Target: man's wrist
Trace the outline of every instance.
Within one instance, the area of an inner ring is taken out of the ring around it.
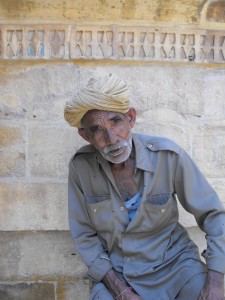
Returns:
[[[122,298],[124,297],[122,296],[132,293],[132,287],[128,286],[117,296],[116,297],[115,299],[120,300]]]

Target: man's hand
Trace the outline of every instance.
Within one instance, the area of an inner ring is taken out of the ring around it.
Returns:
[[[224,300],[224,274],[220,273],[215,271],[209,270],[205,284],[202,290],[198,299],[199,300]]]

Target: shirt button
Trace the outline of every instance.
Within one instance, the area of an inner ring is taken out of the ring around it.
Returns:
[[[127,258],[127,262],[130,262],[131,259],[129,258]]]
[[[148,148],[151,149],[153,148],[153,144],[148,144]]]
[[[96,212],[98,210],[95,208],[94,207],[93,212]]]
[[[122,205],[120,208],[123,212],[124,208]]]
[[[166,210],[165,209],[161,209],[161,213],[165,213]]]

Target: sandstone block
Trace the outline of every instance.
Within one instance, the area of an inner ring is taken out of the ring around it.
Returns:
[[[201,97],[204,101],[204,103],[202,106],[202,114],[207,118],[205,119],[214,120],[218,120],[216,119],[224,120],[225,118],[225,105],[224,101],[225,97],[225,90],[224,86],[225,72],[224,68],[219,69],[218,67],[218,69],[214,69],[209,72],[204,72],[204,74],[202,78],[202,82],[200,86],[200,90],[202,94]],[[223,4],[225,8],[225,3],[223,3]]]
[[[0,3],[1,20],[5,20],[18,19],[24,21],[24,14],[28,20],[38,19],[39,20],[54,20],[52,21],[58,20],[61,22],[67,22],[73,20],[85,20],[89,19],[97,21],[102,20],[108,21],[109,20],[123,21],[132,20],[139,20],[139,22],[143,20],[150,22],[164,22],[173,20],[175,22],[179,21],[183,23],[185,22],[189,23],[199,18],[199,11],[201,8],[202,2],[199,0],[191,0],[187,3],[185,3],[181,6],[179,1],[174,1],[174,0],[166,2],[162,0],[156,1],[152,1],[151,4],[142,0],[128,1],[123,2],[116,0],[112,3],[107,2],[103,2],[99,0],[90,3],[85,1],[81,5],[79,1],[68,0],[64,3],[58,0],[54,1],[50,8],[47,4],[50,2],[46,1],[34,3],[27,0],[21,0],[20,5],[16,2],[9,2],[5,0]]]
[[[190,227],[197,226],[196,220],[195,220],[194,216],[186,211],[182,206],[178,200],[179,219],[179,222],[185,227]]]
[[[8,65],[6,69],[0,66],[0,77],[5,78],[0,81],[0,118],[3,120],[28,120],[34,123],[41,121],[53,122],[57,121],[64,122],[63,118],[64,104],[73,98],[78,81],[77,67],[72,64],[48,65],[50,64],[40,65],[28,65],[24,66],[18,65]]]
[[[77,134],[77,130],[74,128],[69,128],[69,126],[55,127],[46,126],[34,126],[30,128],[29,133],[28,157],[29,163],[29,170],[32,177],[39,177],[44,178],[48,177],[63,178],[67,178],[68,174],[68,165],[69,161],[74,153],[79,148],[84,144],[84,140]]]
[[[85,300],[89,299],[89,281],[79,281],[75,283],[61,283],[57,284],[57,290],[56,288],[57,298],[59,300],[75,300],[73,299],[81,300],[81,299]]]
[[[80,260],[79,256],[75,253],[70,233],[67,231],[30,232],[0,232],[1,247],[0,250],[0,281],[39,281],[37,280],[46,281],[73,282],[81,279],[86,271],[84,264]]]
[[[224,206],[225,208],[225,190],[224,179],[217,179],[213,178],[215,179],[209,179],[209,183],[210,183],[217,193],[220,199],[220,200]]]
[[[193,140],[193,158],[204,174],[206,176],[209,178],[223,178],[225,175],[225,126],[222,124],[218,126],[211,126],[208,124],[204,124],[199,126],[194,135]]]
[[[8,231],[17,230],[68,230],[67,204],[67,183],[52,183],[48,182],[38,183],[8,182],[2,183],[0,185],[0,193],[1,197],[0,208],[0,229]]]
[[[3,300],[23,300],[27,299],[44,300],[42,299],[49,300],[54,300],[55,298],[55,290],[54,284],[50,283],[27,283],[21,282],[23,283],[8,284],[10,283],[0,283],[0,299]]]
[[[25,174],[25,133],[23,128],[15,127],[1,127],[0,130],[0,177],[23,177]]]
[[[195,243],[198,247],[199,249],[199,253],[203,253],[201,252],[206,249],[206,244],[205,233],[200,230],[199,227],[195,226],[187,228],[187,230],[191,238]],[[201,259],[204,261],[204,258]]]

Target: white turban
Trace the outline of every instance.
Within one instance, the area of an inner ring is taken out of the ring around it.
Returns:
[[[88,82],[87,86],[77,91],[75,99],[67,103],[64,112],[64,117],[67,122],[72,126],[79,128],[82,126],[80,122],[84,115],[90,110],[99,110],[119,112],[123,113],[127,113],[129,109],[129,99],[128,90],[126,82],[121,79],[115,74],[110,74],[109,76],[98,79],[91,78]]]

